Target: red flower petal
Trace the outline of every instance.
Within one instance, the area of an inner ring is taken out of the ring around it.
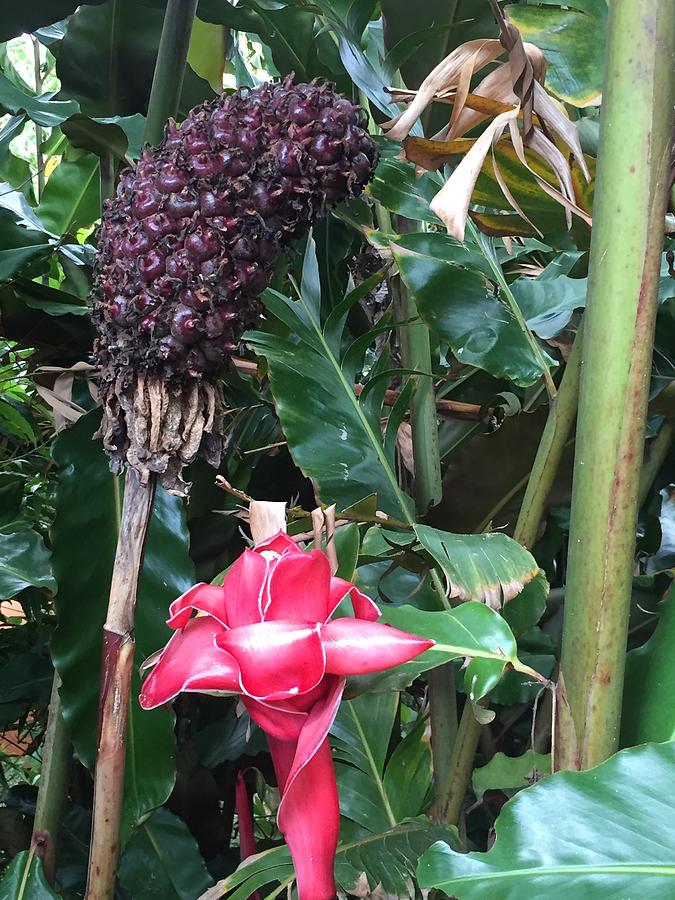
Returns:
[[[204,616],[191,619],[183,631],[177,631],[166,646],[154,668],[144,682],[140,696],[140,705],[146,710],[165,704],[182,692],[239,692],[239,672],[235,660],[227,653],[215,646],[214,637],[227,632],[214,618]]]
[[[283,798],[277,813],[278,826],[283,833],[293,858],[298,888],[298,895],[301,900],[333,900],[336,891],[333,870],[339,830],[339,805],[332,758],[327,734],[337,712],[345,685],[344,678],[329,678],[325,680],[326,694],[317,700],[307,716],[297,741],[282,741],[268,734],[268,741]]]
[[[409,661],[434,645],[435,641],[419,638],[385,624],[349,618],[340,618],[326,624],[321,630],[321,636],[326,656],[326,671],[340,675],[357,675],[380,671]]]
[[[183,628],[191,617],[192,610],[198,610],[207,613],[217,619],[222,625],[227,626],[224,592],[222,586],[201,583],[194,586],[171,603],[169,610],[170,614],[167,624],[174,629]]]
[[[283,742],[296,742],[303,725],[307,717],[306,713],[283,706],[288,701],[276,701],[269,703],[243,696],[243,702],[252,719],[263,729],[268,737],[273,737]]]
[[[329,593],[331,577],[329,560],[321,550],[315,550],[308,553],[287,554],[279,558],[270,573],[268,589],[269,595],[269,603],[264,610],[264,620],[269,621],[287,621],[324,622],[328,616],[329,606]]]
[[[223,588],[227,613],[227,624],[231,627],[245,626],[262,621],[263,595],[265,591],[270,565],[269,561],[256,552],[246,549],[229,570],[223,582]]]
[[[308,692],[320,682],[325,672],[325,660],[318,626],[293,622],[272,621],[234,628],[217,635],[217,645],[232,655],[239,665],[241,691],[254,699],[271,700],[287,698]]]
[[[304,552],[286,532],[279,531],[277,534],[256,545],[255,551],[261,553],[265,551],[271,551],[280,554],[284,553],[303,554]]]
[[[330,747],[326,738],[290,787],[285,789],[277,820],[290,851],[294,864],[299,900],[334,900],[336,893],[334,866],[339,830],[339,801]],[[269,737],[268,742],[279,781],[283,782],[282,774],[292,751],[293,746]]]
[[[327,618],[331,616],[343,598],[349,595],[356,619],[375,621],[380,617],[381,613],[374,601],[362,592],[353,584],[340,578],[332,577],[330,584],[329,610]]]

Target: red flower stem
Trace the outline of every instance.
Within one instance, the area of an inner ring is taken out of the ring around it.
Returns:
[[[256,852],[256,847],[253,816],[252,811],[252,799],[247,788],[244,771],[238,770],[235,786],[235,803],[238,823],[240,850],[240,858],[242,862]],[[249,896],[248,900],[261,900],[260,892],[256,890]]]
[[[128,713],[135,644],[133,635],[137,590],[154,493],[155,481],[143,486],[135,470],[127,469],[124,498],[106,622],[104,626],[99,703],[99,734],[95,774],[93,815],[86,900],[108,900],[114,895],[117,866],[120,848],[119,834],[122,813]]]

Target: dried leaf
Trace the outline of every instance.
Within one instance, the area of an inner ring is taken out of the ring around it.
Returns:
[[[476,142],[474,138],[460,138],[450,141],[434,140],[409,136],[403,142],[404,153],[407,160],[427,170],[434,170],[446,164],[451,157],[466,154]]]
[[[484,161],[492,145],[501,135],[510,122],[514,121],[518,114],[520,108],[516,106],[510,112],[499,115],[488,126],[459,164],[440,192],[431,201],[430,208],[445,224],[449,233],[458,240],[463,241],[469,206],[474,187]]]
[[[466,42],[458,47],[434,68],[423,82],[409,106],[402,114],[388,123],[388,137],[394,140],[401,140],[408,134],[419,117],[437,94],[455,87],[465,64],[473,59],[474,70],[478,70],[501,55],[504,49],[497,39],[480,39]]]

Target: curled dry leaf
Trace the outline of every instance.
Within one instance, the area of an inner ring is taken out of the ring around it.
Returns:
[[[502,27],[502,40],[469,41],[457,48],[429,74],[416,93],[400,91],[391,94],[397,101],[409,103],[407,109],[389,124],[388,137],[403,140],[405,157],[422,168],[435,169],[446,163],[450,157],[463,157],[446,184],[431,202],[431,208],[446,225],[450,234],[462,241],[474,186],[488,155],[507,129],[519,161],[533,176],[541,189],[563,206],[569,228],[573,212],[590,225],[590,216],[577,203],[569,158],[571,153],[587,182],[590,177],[575,125],[543,86],[547,63],[540,49],[523,41],[514,26],[507,24]],[[454,105],[448,124],[430,140],[407,136],[413,124],[428,105],[438,100]],[[519,218],[538,231],[515,198],[492,153],[492,168],[502,193]],[[525,154],[525,147],[544,161],[553,174],[553,184],[533,170]],[[510,56],[487,74],[470,92],[471,78],[483,67],[498,60],[506,48]],[[464,138],[465,134],[483,122],[489,122],[478,139]],[[517,120],[522,120],[522,129],[518,128]]]

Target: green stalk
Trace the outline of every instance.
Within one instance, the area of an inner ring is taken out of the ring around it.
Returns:
[[[439,502],[442,496],[442,484],[434,387],[429,375],[417,376],[411,401],[410,414],[415,472],[415,497],[418,516],[423,517],[431,506]],[[437,786],[446,782],[449,776],[450,756],[457,731],[456,695],[453,664],[448,664],[429,671],[428,676],[434,781]],[[399,321],[415,320],[399,330],[399,337],[403,367],[426,373],[432,372],[432,366],[428,327],[419,319],[416,305],[398,276],[391,283],[395,318]],[[444,605],[449,606],[444,585],[435,571],[432,576],[435,587]],[[437,821],[440,807],[436,804]]]
[[[55,672],[52,686],[47,727],[43,747],[35,818],[33,828],[31,846],[42,860],[45,876],[50,883],[54,884],[55,878],[58,835],[64,802],[67,796],[72,758],[72,753],[69,729],[63,717],[59,693],[60,677]]]
[[[514,532],[514,539],[530,550],[535,542],[549,493],[554,480],[575,419],[579,393],[579,384],[581,367],[582,333],[580,329],[567,362],[559,388],[551,404],[550,410],[529,478],[527,487]],[[450,824],[457,824],[470,781],[482,727],[476,718],[471,703],[466,701],[460,720],[457,737],[449,767],[449,776],[442,789],[442,806],[443,820]]]
[[[557,726],[557,744],[561,768],[588,768],[601,762],[616,750],[618,743],[639,486],[663,236],[675,85],[675,3],[671,0],[612,0],[609,13],[608,42],[595,199],[574,476]]]
[[[198,0],[168,0],[154,73],[144,137],[149,144],[156,144],[161,140],[167,120],[176,114],[178,107],[183,83],[189,43]]]

